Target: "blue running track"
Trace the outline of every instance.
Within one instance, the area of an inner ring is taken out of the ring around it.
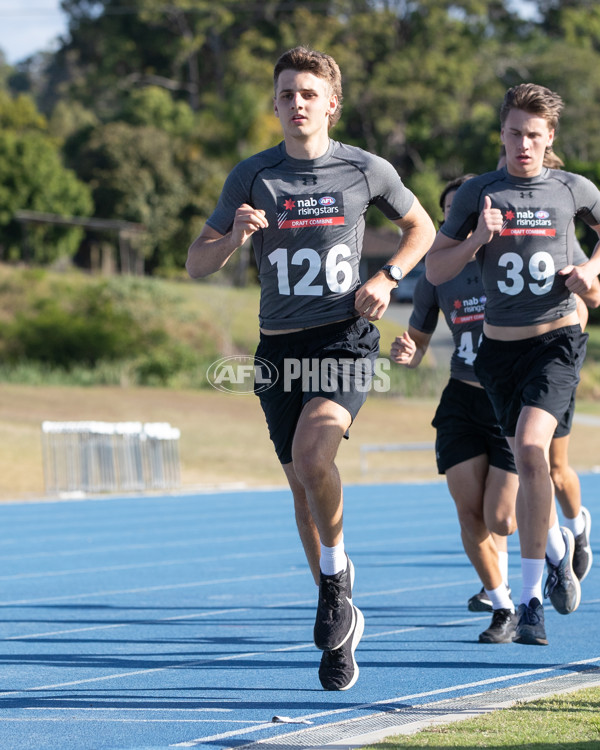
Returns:
[[[478,644],[478,634],[489,625],[490,615],[468,613],[466,600],[481,587],[461,547],[454,506],[444,483],[353,486],[346,489],[345,541],[356,568],[354,600],[366,617],[365,635],[356,653],[361,675],[351,691],[332,693],[321,690],[317,674],[320,655],[311,642],[317,594],[295,528],[290,494],[286,489],[6,504],[0,505],[0,579],[1,695],[0,747],[9,750],[155,750],[167,748],[318,747],[367,735],[453,712],[459,714],[527,696],[531,691],[600,683],[600,552],[593,533],[600,528],[600,475],[581,476],[584,500],[593,517],[592,546],[597,559],[583,586],[582,605],[572,616],[561,616],[545,603],[549,647]],[[521,587],[517,538],[509,542],[511,584],[517,598]]]

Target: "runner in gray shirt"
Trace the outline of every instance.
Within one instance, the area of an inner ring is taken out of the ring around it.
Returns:
[[[344,548],[342,485],[335,462],[337,450],[365,398],[378,349],[378,333],[372,322],[381,318],[390,301],[390,293],[427,251],[436,234],[430,218],[390,165],[371,154],[330,140],[329,129],[339,119],[342,101],[341,74],[335,61],[328,55],[298,47],[283,54],[274,69],[274,109],[283,129],[284,143],[240,164],[230,175],[217,208],[189,250],[186,266],[192,278],[203,277],[220,269],[246,240],[252,237],[261,281],[260,340],[256,360],[275,368],[281,376],[259,394],[273,443],[292,491],[298,529],[319,592],[314,641],[323,652],[318,676],[324,689],[345,691],[355,683],[359,672],[353,655],[363,631],[363,615],[352,602],[354,568]],[[364,231],[364,216],[369,204],[379,207],[401,230],[398,249],[386,265],[363,285],[358,278],[358,267]]]
[[[413,297],[413,308],[408,329],[391,344],[391,358],[399,364],[412,368],[417,367],[422,361],[442,311],[453,338],[454,348],[450,365],[450,379],[443,392],[432,423],[436,430],[436,458],[439,474],[445,474],[449,491],[456,505],[464,550],[483,584],[481,592],[469,599],[469,609],[473,611],[493,610],[492,622],[479,636],[479,642],[498,644],[512,642],[516,623],[515,609],[508,586],[508,561],[505,538],[516,530],[515,508],[518,482],[513,455],[494,414],[492,406],[473,369],[481,337],[486,299],[477,262],[472,259],[455,278],[436,287],[422,275],[417,283]],[[442,193],[440,200],[444,215],[448,216],[457,188],[474,175],[467,175],[449,183]],[[501,555],[499,539],[504,541]]]
[[[600,254],[597,244],[591,259],[580,266],[573,266],[569,243],[570,229],[575,218],[583,219],[600,236],[600,192],[584,177],[542,167],[546,150],[551,148],[563,103],[557,94],[536,84],[522,84],[507,91],[501,110],[501,137],[508,155],[506,168],[469,180],[456,194],[448,221],[443,225],[427,257],[427,278],[436,285],[455,277],[476,252],[481,264],[486,303],[483,338],[474,367],[490,398],[499,421],[515,456],[520,485],[517,507],[523,581],[515,640],[523,644],[547,645],[542,602],[542,582],[547,542],[553,549],[548,558],[547,594],[556,610],[565,615],[579,607],[581,592],[579,582],[572,568],[574,541],[571,530],[559,528],[559,538],[551,539],[548,530],[553,497],[548,458],[549,445],[558,423],[567,411],[577,386],[587,336],[582,334],[574,304],[573,292],[594,306],[589,293],[600,270]]]

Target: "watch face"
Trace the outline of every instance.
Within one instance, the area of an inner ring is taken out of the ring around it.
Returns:
[[[401,280],[403,275],[401,270],[398,266],[390,265],[391,266],[387,266],[387,268],[392,278],[397,281]]]

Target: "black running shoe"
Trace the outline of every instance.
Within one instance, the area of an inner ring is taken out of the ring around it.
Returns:
[[[516,614],[511,609],[500,608],[493,611],[492,620],[488,629],[482,632],[479,636],[479,643],[511,643],[514,639],[517,620]]]
[[[468,600],[468,610],[472,612],[484,612],[488,611],[492,613],[493,609],[492,603],[485,591],[483,586],[480,591]],[[510,587],[507,586],[508,594],[510,598],[512,594]]]
[[[479,612],[492,611],[493,609],[491,601],[485,592],[485,588],[483,586],[478,593],[469,598],[468,603],[468,610],[472,612]]]
[[[566,547],[565,555],[558,565],[554,566],[546,556],[546,561],[548,573],[544,591],[544,596],[549,599],[557,612],[565,615],[574,612],[580,604],[581,590],[579,580],[573,570],[573,561],[575,546],[575,542],[572,532],[565,527],[560,527]]]
[[[529,645],[548,645],[544,623],[544,615],[543,606],[536,597],[530,600],[529,605],[524,604],[520,604],[517,611],[517,624],[515,630],[514,642]]]
[[[590,542],[591,520],[591,515],[587,508],[582,506],[581,511],[585,521],[585,528],[583,532],[575,537],[575,546],[573,560],[573,571],[581,583],[591,569],[593,557]]]
[[[317,648],[327,651],[332,651],[341,647],[350,636],[355,625],[355,613],[352,604],[352,591],[354,575],[354,568],[348,556],[346,570],[334,575],[320,574],[319,596],[318,605],[314,629],[314,641]]]
[[[319,677],[321,684],[325,690],[336,691],[346,690],[352,687],[358,679],[359,669],[354,657],[354,653],[364,631],[364,618],[362,612],[352,604],[354,612],[354,626],[350,636],[340,648],[323,652],[319,669]]]

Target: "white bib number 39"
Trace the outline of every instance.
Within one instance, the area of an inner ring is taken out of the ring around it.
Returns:
[[[277,267],[278,287],[279,293],[283,295],[314,296],[323,296],[323,285],[313,283],[321,271],[321,257],[318,252],[310,248],[302,248],[293,253],[289,261],[289,265],[296,266],[308,265],[305,272],[294,285],[292,290],[290,286],[290,271],[288,263],[288,253],[286,248],[278,248],[267,256],[271,263]],[[328,250],[325,261],[325,279],[328,289],[334,293],[342,293],[347,291],[351,288],[353,274],[351,264],[346,260],[351,254],[350,248],[344,244],[339,244]]]
[[[528,286],[531,292],[536,295],[542,295],[550,292],[555,276],[555,265],[552,257],[548,252],[538,251],[531,256],[528,267],[529,277],[534,280]],[[523,269],[523,258],[515,252],[503,253],[498,262],[499,266],[506,268],[506,281],[498,280],[498,287],[501,293],[513,296],[518,294],[523,290],[525,283],[522,273]]]

